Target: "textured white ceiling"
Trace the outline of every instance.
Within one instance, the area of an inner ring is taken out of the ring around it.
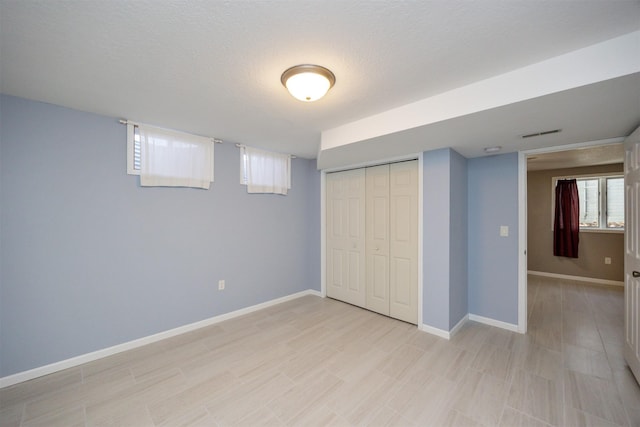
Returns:
[[[608,145],[591,147],[572,150],[561,151],[531,155],[527,157],[528,170],[532,171],[556,169],[564,169],[577,167],[603,165],[620,163],[624,163],[624,148],[622,143]]]
[[[381,112],[631,32],[640,28],[640,1],[371,1],[294,1],[42,0],[0,0],[0,90],[4,93],[116,117],[120,117],[313,158],[317,156],[321,132]],[[325,98],[309,105],[292,99],[279,82],[282,71],[298,63],[316,63],[332,69],[338,82]]]

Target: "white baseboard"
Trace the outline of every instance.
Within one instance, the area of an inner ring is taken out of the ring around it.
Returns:
[[[220,315],[148,336],[89,353],[18,373],[8,376],[0,378],[0,388],[6,387],[76,366],[149,344],[218,323],[227,320],[247,314],[281,303],[308,295],[321,296],[319,291],[313,290],[306,290],[300,292],[241,309]]]
[[[459,330],[467,321],[470,318],[466,315],[449,331],[448,331],[431,326],[423,324],[419,327],[420,330],[445,339],[450,340]]]
[[[469,319],[469,314],[467,314],[453,327],[449,333],[451,338],[452,337],[462,328],[462,327]]]
[[[580,276],[567,275],[563,274],[551,273],[536,271],[529,270],[527,273],[530,275],[570,280],[585,282],[603,285],[614,286],[620,286],[624,287],[624,282],[604,279],[592,278]]]
[[[504,329],[514,332],[519,332],[518,325],[505,322],[473,314],[469,314],[469,320]]]
[[[449,331],[448,331],[430,326],[425,324],[423,324],[418,328],[422,331],[448,340],[450,339],[450,335]]]

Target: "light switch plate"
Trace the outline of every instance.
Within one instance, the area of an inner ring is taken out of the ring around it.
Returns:
[[[500,236],[503,237],[508,237],[509,235],[509,227],[507,226],[500,226]]]

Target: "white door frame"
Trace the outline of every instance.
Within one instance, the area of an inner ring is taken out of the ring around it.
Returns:
[[[558,146],[536,149],[526,150],[518,152],[518,226],[519,234],[518,281],[518,332],[523,333],[527,333],[527,252],[527,181],[527,156],[530,155],[564,151],[588,147],[609,145],[623,142],[626,138],[620,137]]]
[[[423,218],[423,152],[403,156],[385,159],[377,161],[357,164],[336,168],[321,170],[321,216],[320,220],[321,238],[321,296],[326,298],[326,174],[330,172],[335,172],[403,161],[418,159],[418,266],[418,281],[417,286],[418,310],[417,327],[422,330],[423,320]]]

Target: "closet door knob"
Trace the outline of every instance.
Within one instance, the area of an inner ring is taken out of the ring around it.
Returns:
[[[633,270],[632,275],[634,278],[640,277],[640,272],[638,271],[634,271]]]

